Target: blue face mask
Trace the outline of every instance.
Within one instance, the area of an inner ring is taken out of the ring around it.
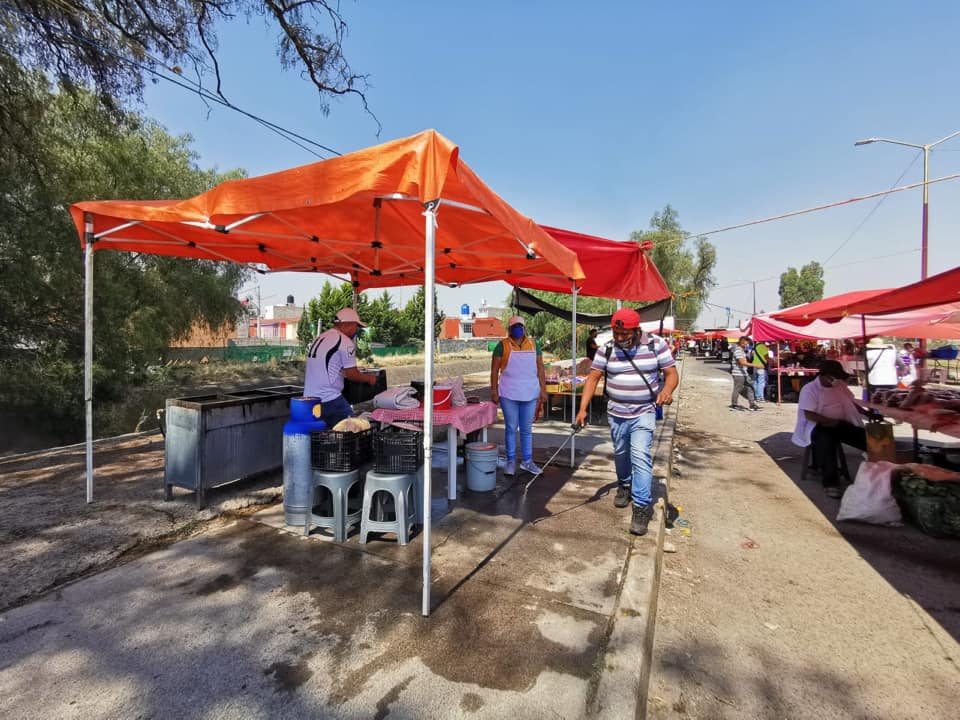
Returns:
[[[518,324],[511,327],[509,333],[511,338],[520,340],[524,335],[524,327]]]

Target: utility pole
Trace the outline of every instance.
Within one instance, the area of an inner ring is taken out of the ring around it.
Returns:
[[[257,286],[257,338],[262,340],[262,329],[261,324],[262,308],[261,301],[261,289],[258,283]]]
[[[753,287],[753,315],[756,315],[757,310],[756,301],[756,283],[755,279],[752,283]]]

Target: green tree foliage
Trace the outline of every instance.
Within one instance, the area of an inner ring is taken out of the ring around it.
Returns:
[[[408,335],[398,309],[393,306],[392,298],[386,290],[383,294],[371,301],[369,306],[370,314],[370,328],[368,333],[369,339],[373,342],[381,343],[387,346],[400,346],[407,343]]]
[[[308,302],[298,327],[298,339],[303,346],[309,346],[317,334],[318,323],[321,333],[333,326],[336,314],[340,309],[353,307],[353,286],[347,282],[334,286],[327,280],[321,289],[319,295]],[[370,320],[369,306],[366,298],[362,293],[359,297],[357,311],[362,321],[369,324]]]
[[[676,326],[683,329],[692,328],[712,287],[716,284],[713,274],[716,263],[716,248],[703,237],[694,238],[692,248],[686,247],[690,237],[681,227],[677,211],[668,204],[651,218],[649,231],[631,233],[631,239],[638,242],[653,241],[653,247],[650,256],[666,282],[667,286],[675,296],[674,311]]]
[[[824,284],[822,267],[817,261],[812,261],[801,268],[799,272],[794,267],[789,267],[780,277],[779,291],[780,301],[780,309],[823,299]]]
[[[415,294],[407,303],[401,313],[401,321],[407,338],[406,343],[412,342],[423,346],[424,339],[425,295],[425,287],[421,285]],[[435,337],[439,337],[444,322],[445,314],[438,307],[436,295],[434,293],[434,327]]]
[[[85,87],[93,89],[109,108],[122,105],[124,98],[141,96],[145,76],[151,71],[162,71],[188,79],[201,78],[222,98],[216,29],[231,20],[258,17],[277,28],[277,52],[282,68],[295,70],[315,86],[320,96],[320,110],[327,115],[331,98],[351,94],[358,96],[366,109],[366,77],[353,72],[341,49],[349,28],[336,3],[323,0],[112,0],[106,3],[98,0],[8,0],[0,26],[0,65],[12,60],[55,79],[66,89]]]
[[[71,203],[83,199],[184,197],[200,193],[227,177],[240,177],[239,171],[224,175],[197,168],[188,137],[172,137],[156,124],[132,113],[107,113],[90,94],[52,92],[42,74],[26,72],[0,52],[0,148],[0,263],[4,277],[0,290],[0,405],[74,437],[82,429],[83,281],[81,245],[67,209]],[[101,250],[95,257],[95,397],[100,400],[116,396],[142,375],[146,366],[161,359],[171,340],[186,337],[198,320],[216,329],[234,321],[241,308],[234,295],[246,271],[236,265]]]
[[[425,309],[425,288],[422,285],[401,311],[395,308],[387,290],[371,301],[363,292],[358,297],[357,311],[362,321],[368,324],[368,328],[363,334],[364,341],[383,343],[389,346],[399,346],[409,344],[423,344],[423,321]],[[336,313],[343,307],[353,307],[353,287],[347,282],[335,287],[327,280],[318,296],[309,301],[298,325],[298,338],[303,346],[308,346],[315,336],[318,320],[322,331],[332,327]],[[443,312],[436,310],[435,302],[435,332],[439,335],[445,317]]]

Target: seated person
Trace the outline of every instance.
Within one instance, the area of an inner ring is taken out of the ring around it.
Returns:
[[[869,415],[872,411],[859,405],[845,382],[850,376],[836,360],[825,360],[820,364],[818,377],[805,385],[800,392],[796,427],[792,439],[793,443],[802,447],[813,446],[813,456],[821,473],[825,494],[831,497],[839,497],[843,494],[839,485],[838,448],[842,443],[866,451],[866,440],[861,415]]]

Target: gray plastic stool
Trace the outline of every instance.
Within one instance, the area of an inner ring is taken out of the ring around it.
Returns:
[[[333,514],[329,516],[317,514],[312,509],[306,513],[304,528],[304,535],[309,535],[312,525],[333,530],[335,542],[344,542],[351,527],[357,524],[361,518],[361,510],[357,509],[350,513],[349,504],[349,495],[355,484],[364,482],[360,470],[354,470],[346,472],[332,472],[317,470],[313,470],[312,474],[314,491],[320,487],[326,488],[330,491]]]
[[[404,474],[382,473],[372,471],[367,473],[364,486],[362,516],[359,542],[365,545],[369,532],[391,532],[396,533],[399,545],[407,545],[412,527],[417,523],[416,495],[417,473]],[[386,492],[393,498],[395,511],[395,520],[391,521],[370,519],[371,514],[376,508],[373,501],[374,495],[380,491]]]

